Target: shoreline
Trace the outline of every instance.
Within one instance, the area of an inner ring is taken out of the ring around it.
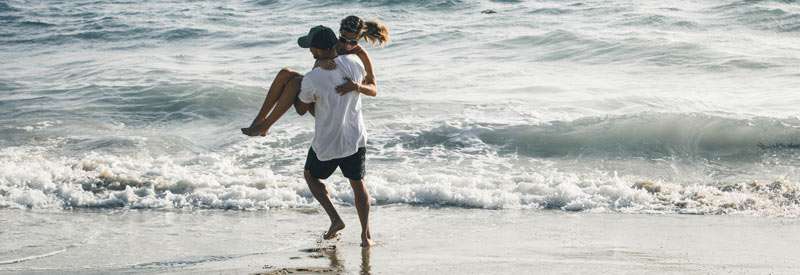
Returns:
[[[365,251],[359,247],[359,227],[354,207],[336,206],[347,225],[337,242],[317,243],[329,223],[321,209],[286,210],[251,212],[219,211],[191,211],[181,212],[138,210],[106,211],[33,211],[0,209],[0,221],[11,226],[3,230],[4,239],[0,252],[0,274],[41,274],[56,272],[63,274],[139,273],[164,274],[264,274],[307,273],[340,274],[500,273],[504,274],[536,271],[552,273],[596,272],[662,274],[753,273],[789,274],[800,267],[792,255],[800,255],[800,248],[793,246],[799,240],[800,219],[741,216],[711,216],[660,214],[578,213],[541,210],[517,210],[437,209],[393,205],[373,207],[371,226],[377,245]],[[65,251],[37,257],[58,250]],[[7,262],[28,257],[15,263]]]

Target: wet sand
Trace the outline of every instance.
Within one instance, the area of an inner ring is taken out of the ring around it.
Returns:
[[[800,234],[800,223],[797,219],[742,216],[655,215],[604,213],[569,213],[558,211],[520,210],[436,209],[402,206],[373,207],[372,224],[376,246],[366,250],[359,248],[359,228],[354,208],[339,206],[340,211],[348,226],[337,241],[320,242],[320,236],[328,226],[325,214],[316,209],[249,212],[227,211],[198,211],[188,212],[137,210],[111,211],[40,211],[0,210],[0,273],[7,274],[95,274],[118,273],[199,274],[509,274],[531,273],[692,274],[740,273],[790,274],[800,269]]]

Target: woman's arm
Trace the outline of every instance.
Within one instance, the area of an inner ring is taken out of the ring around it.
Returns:
[[[370,58],[366,51],[362,49],[356,53],[356,54],[362,62],[364,64],[366,75],[361,83],[356,83],[351,80],[337,87],[336,89],[339,94],[343,95],[351,91],[356,91],[368,96],[373,96],[373,97],[377,95],[377,86],[373,71],[371,59]]]
[[[358,91],[366,95],[373,96],[377,96],[377,85],[374,74],[371,59],[366,51],[362,49],[362,50],[357,53],[357,55],[365,66],[366,76],[357,90]]]

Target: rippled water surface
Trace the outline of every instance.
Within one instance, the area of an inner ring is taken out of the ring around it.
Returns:
[[[800,118],[797,113],[800,97],[800,6],[794,1],[320,1],[242,1],[223,5],[212,1],[0,1],[0,208],[177,208],[262,209],[316,205],[300,175],[313,132],[313,119],[288,113],[265,138],[247,138],[237,131],[251,122],[274,75],[285,66],[304,72],[314,63],[309,52],[296,46],[296,38],[318,23],[336,28],[340,19],[350,14],[382,20],[391,28],[392,42],[385,48],[367,48],[375,63],[379,97],[363,99],[369,136],[367,184],[376,205],[397,203],[494,209],[515,208],[544,208],[571,211],[665,212],[717,214],[794,215],[800,214]],[[335,200],[352,203],[352,194],[341,175],[329,179]]]

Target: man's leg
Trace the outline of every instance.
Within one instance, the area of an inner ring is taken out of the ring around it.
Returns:
[[[361,225],[362,229],[361,237],[362,241],[361,247],[368,247],[372,245],[371,235],[369,229],[369,207],[370,209],[369,200],[369,195],[363,180],[354,180],[350,179],[349,181],[353,190],[354,194],[354,200],[357,211]]]
[[[356,153],[341,160],[339,167],[346,178],[348,178],[354,193],[354,201],[361,225],[362,229],[361,239],[362,239],[361,247],[368,247],[372,245],[372,242],[369,227],[369,195],[364,181],[364,177],[366,174],[366,148],[362,147]]]
[[[345,225],[332,203],[328,195],[328,192],[325,186],[319,179],[312,176],[310,171],[306,169],[304,172],[304,176],[311,192],[315,198],[322,206],[328,215],[331,221],[331,225],[327,233],[322,237],[325,239],[331,239],[335,237],[337,232],[345,228]]]

